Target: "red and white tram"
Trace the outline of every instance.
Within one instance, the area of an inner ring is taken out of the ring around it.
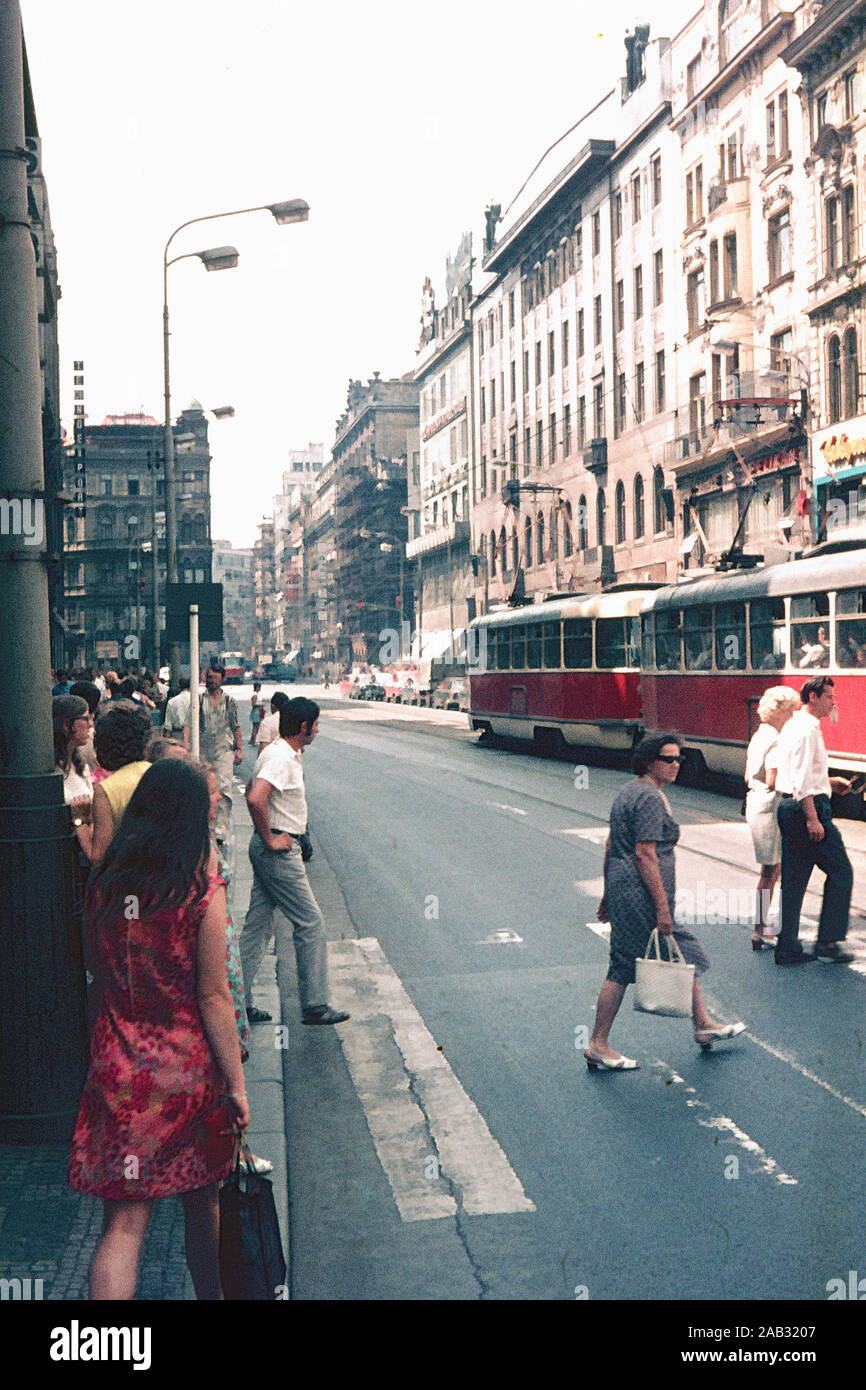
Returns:
[[[615,750],[630,749],[640,724],[640,612],[651,585],[618,586],[596,595],[579,595],[485,615],[471,623],[469,644],[470,727],[489,734],[532,740],[553,752],[562,743]]]
[[[743,775],[747,743],[758,725],[755,707],[764,689],[782,683],[798,690],[808,677],[824,670],[833,677],[839,723],[822,726],[832,770],[866,771],[866,549],[839,550],[828,545],[829,553],[816,553],[810,558],[689,581],[663,588],[647,599],[642,616],[642,709],[645,728],[676,728],[710,770]]]
[[[478,731],[536,742],[552,751],[564,744],[627,751],[645,729],[676,729],[686,740],[693,767],[742,777],[747,745],[757,726],[756,704],[766,687],[782,683],[798,690],[807,676],[826,670],[834,679],[839,722],[823,727],[832,770],[866,772],[866,547],[843,549],[837,542],[796,561],[690,580],[673,585],[622,585],[596,595],[579,595],[486,615],[472,623],[469,643],[470,727]]]

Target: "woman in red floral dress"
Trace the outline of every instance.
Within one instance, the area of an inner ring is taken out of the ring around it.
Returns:
[[[139,1259],[153,1198],[180,1194],[185,1210],[187,1259],[198,1299],[220,1299],[218,1182],[227,1176],[231,1160],[208,1153],[203,1125],[224,1100],[235,1123],[244,1128],[250,1121],[233,1006],[226,973],[226,895],[209,839],[207,780],[201,771],[183,760],[167,759],[156,764],[141,778],[109,849],[91,876],[87,899],[104,994],[92,1041],[91,1060],[72,1143],[68,1181],[77,1190],[102,1196],[105,1206],[104,1231],[90,1270],[92,1299],[133,1299]]]

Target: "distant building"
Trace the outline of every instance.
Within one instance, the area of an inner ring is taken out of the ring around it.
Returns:
[[[223,584],[223,636],[222,649],[228,651],[242,651],[247,658],[253,653],[255,633],[255,609],[253,563],[254,549],[236,549],[227,541],[213,540],[213,582]]]
[[[155,418],[141,414],[109,415],[100,426],[86,425],[86,517],[68,516],[64,551],[67,665],[119,664],[134,670],[144,665],[157,667],[168,657],[163,637],[153,650],[154,592],[152,546],[157,545],[158,568],[157,585],[159,631],[164,630],[165,564],[165,494],[162,467],[163,427]],[[200,404],[194,400],[174,423],[179,581],[211,583],[210,492],[210,460],[207,420]]]
[[[272,659],[273,649],[273,622],[275,583],[274,566],[274,523],[272,518],[264,518],[258,525],[259,534],[254,544],[253,551],[254,625],[254,653],[257,659]]]

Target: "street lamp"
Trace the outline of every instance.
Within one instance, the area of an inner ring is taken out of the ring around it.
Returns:
[[[178,582],[177,551],[177,526],[173,437],[171,418],[170,367],[168,289],[168,267],[176,261],[194,256],[200,259],[209,272],[237,267],[239,253],[232,247],[219,247],[169,258],[169,250],[176,235],[187,226],[206,221],[260,211],[269,211],[279,226],[308,220],[310,207],[302,198],[286,201],[217,213],[189,219],[175,228],[165,244],[163,262],[164,300],[163,309],[164,421],[164,428],[167,576],[169,583]],[[176,688],[179,673],[179,644],[171,644],[171,683]]]

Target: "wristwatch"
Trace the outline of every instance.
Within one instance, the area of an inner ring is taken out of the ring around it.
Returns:
[[[72,820],[73,827],[78,828],[84,824],[84,820],[80,817],[77,817]]]

